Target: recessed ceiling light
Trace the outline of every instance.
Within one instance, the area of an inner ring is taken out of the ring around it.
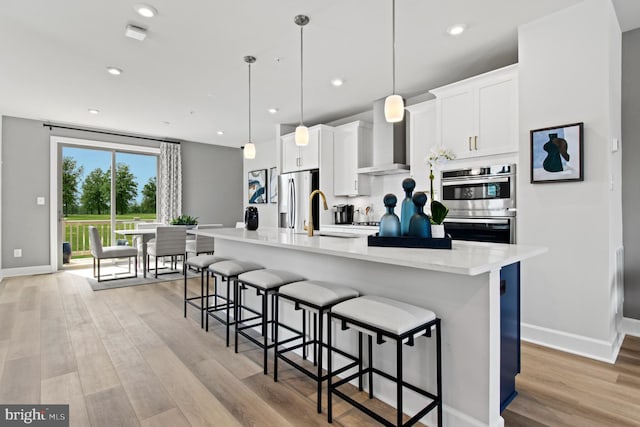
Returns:
[[[446,32],[450,35],[454,35],[453,36],[462,34],[465,30],[467,25],[463,24],[456,24],[447,28]]]
[[[223,135],[224,133],[224,132],[220,130],[221,131],[217,131],[218,136],[219,135]]]
[[[97,109],[88,109],[88,112],[91,114],[96,115],[100,113],[101,112]]]
[[[122,69],[116,67],[108,66],[107,69],[108,73],[112,75],[121,75],[123,71]]]
[[[331,84],[336,87],[339,87],[343,85],[344,83],[344,81],[343,80],[339,78],[336,78],[331,80]]]
[[[269,108],[268,111],[271,114],[276,114],[279,110],[276,108]]]
[[[153,7],[149,5],[145,4],[138,4],[134,6],[134,10],[140,15],[146,18],[150,18],[154,17],[158,13],[156,9]]]

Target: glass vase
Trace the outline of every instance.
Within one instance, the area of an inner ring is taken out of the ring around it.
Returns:
[[[388,194],[384,198],[384,202],[386,209],[386,213],[381,217],[379,228],[379,237],[397,237],[401,235],[401,226],[399,218],[395,215],[394,211],[397,201],[396,195]]]
[[[411,218],[409,226],[409,236],[424,238],[431,238],[431,228],[430,219],[424,212],[424,207],[427,201],[427,195],[423,192],[416,192],[413,197],[413,201],[416,208],[416,213]]]
[[[406,237],[409,233],[409,225],[411,218],[416,212],[415,205],[412,199],[412,193],[415,187],[415,181],[411,178],[407,178],[402,181],[402,186],[405,193],[405,197],[401,205],[401,235]]]

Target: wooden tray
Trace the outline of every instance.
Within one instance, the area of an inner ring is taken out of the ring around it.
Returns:
[[[451,249],[452,247],[451,238],[446,237],[444,238],[420,238],[407,236],[397,237],[381,237],[377,234],[368,236],[368,246],[389,247],[423,248],[438,249]]]

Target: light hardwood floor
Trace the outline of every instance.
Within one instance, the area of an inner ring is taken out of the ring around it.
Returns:
[[[315,388],[313,383],[293,369],[283,368],[279,383],[261,373],[261,353],[250,344],[242,343],[240,355],[225,347],[222,327],[213,327],[208,334],[199,328],[199,312],[190,308],[188,320],[182,317],[182,281],[93,292],[83,278],[63,272],[54,274],[4,279],[0,284],[0,403],[69,403],[72,426],[204,426],[208,425],[301,426],[327,425],[326,414],[315,413]],[[616,364],[610,365],[523,343],[522,373],[517,381],[520,394],[503,414],[507,426],[640,426],[640,338],[627,338]],[[334,424],[338,426],[373,425],[371,419],[337,399]],[[189,285],[199,293],[199,279],[192,279]],[[384,403],[372,402],[374,406],[385,409]]]

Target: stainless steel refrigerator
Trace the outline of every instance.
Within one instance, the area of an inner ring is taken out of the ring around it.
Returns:
[[[317,169],[297,172],[286,173],[279,175],[278,197],[279,227],[292,229],[295,232],[304,233],[304,226],[309,216],[309,197],[311,192],[319,188],[319,174]],[[319,229],[319,201],[317,195],[312,202],[314,229]]]

